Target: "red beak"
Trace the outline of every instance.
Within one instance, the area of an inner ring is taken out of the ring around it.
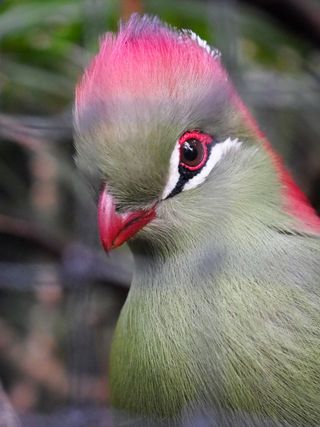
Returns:
[[[117,213],[115,203],[113,197],[108,193],[106,185],[100,196],[98,207],[98,224],[101,242],[106,251],[110,251],[110,250],[120,246],[134,235],[153,219],[155,218],[156,214],[155,208],[153,207],[147,210],[132,211],[121,213]]]

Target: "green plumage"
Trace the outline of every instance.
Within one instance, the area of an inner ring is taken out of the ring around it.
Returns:
[[[297,235],[291,219],[278,208],[279,189],[266,154],[256,149],[247,149],[217,167],[205,186],[183,195],[187,199],[185,207],[175,219],[177,229],[182,224],[191,224],[173,244],[174,228],[165,236],[160,232],[161,225],[143,231],[144,236],[150,235],[149,242],[132,242],[132,248],[137,258],[136,272],[127,301],[119,319],[112,350],[111,375],[112,398],[115,407],[129,413],[162,418],[178,416],[180,412],[191,407],[196,409],[221,408],[227,415],[230,408],[255,416],[268,417],[268,425],[274,420],[275,425],[318,425],[320,421],[320,358],[319,315],[320,237],[308,235]],[[195,206],[204,195],[207,202],[198,224],[193,223],[188,204]],[[220,212],[216,207],[220,205],[222,194],[228,208]],[[234,171],[227,182],[223,178],[230,167]]]
[[[163,25],[155,19],[133,17],[112,46],[104,46],[80,86],[77,107],[75,111],[77,162],[81,170],[99,177],[99,181],[106,184],[120,212],[156,207],[156,217],[129,242],[135,259],[135,273],[129,294],[120,316],[113,341],[110,370],[111,399],[122,426],[129,420],[138,426],[163,424],[167,426],[193,425],[196,416],[205,417],[208,425],[223,427],[272,426],[316,427],[320,424],[320,234],[287,208],[292,203],[289,186],[266,147],[266,142],[234,90],[218,58],[205,55],[203,68],[192,62],[196,54],[210,55],[201,44]],[[238,141],[225,150],[206,178],[195,187],[164,199],[162,195],[170,174],[173,150],[182,134],[195,129],[213,137],[212,153],[229,139]],[[134,78],[147,89],[143,92],[129,87],[132,66],[136,72]],[[138,57],[132,55],[138,41],[147,44],[148,49],[137,50]],[[121,61],[121,83],[117,79],[114,61]],[[172,59],[184,42],[185,47],[175,63]],[[169,68],[166,74],[158,74],[158,65],[163,71],[163,63]],[[101,84],[109,90],[110,94],[95,89]],[[122,84],[126,85],[125,95],[121,92]],[[92,101],[84,106],[87,95]],[[112,84],[108,85],[112,73]]]

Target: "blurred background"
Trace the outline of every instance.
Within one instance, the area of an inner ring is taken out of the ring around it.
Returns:
[[[107,31],[115,31],[120,17],[125,19],[134,11],[152,13],[178,28],[190,28],[222,52],[224,62],[242,96],[258,120],[261,128],[284,158],[287,165],[315,208],[320,212],[320,2],[316,0],[172,0],[1,0],[0,5],[0,380],[0,427],[34,426],[111,426],[108,409],[108,356],[113,329],[130,283],[132,261],[126,247],[106,256],[100,248],[96,227],[96,208],[86,185],[78,174],[73,163],[72,126],[72,107],[75,85],[88,61],[97,50],[99,36]]]

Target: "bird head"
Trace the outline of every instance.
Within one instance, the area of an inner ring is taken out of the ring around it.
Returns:
[[[234,217],[242,218],[245,223],[250,222],[249,210],[266,221],[275,204],[281,206],[281,187],[286,187],[285,203],[291,206],[291,193],[294,200],[299,199],[308,215],[313,216],[303,197],[281,165],[277,156],[267,147],[267,143],[235,90],[222,64],[220,54],[191,31],[173,29],[153,17],[133,15],[127,23],[121,24],[117,34],[108,33],[102,40],[99,53],[95,56],[77,87],[74,113],[77,165],[87,174],[97,176],[99,183],[99,199],[98,210],[100,235],[104,248],[109,251],[127,241],[152,241],[165,246],[191,245],[196,235],[204,237],[211,233],[218,233],[222,226],[230,229]]]

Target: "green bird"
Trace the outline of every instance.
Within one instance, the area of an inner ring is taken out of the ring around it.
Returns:
[[[103,247],[108,251],[128,241],[135,260],[135,270],[129,294],[118,321],[112,345],[110,371],[111,401],[121,419],[134,422],[138,425],[198,425],[195,420],[205,420],[206,426],[320,426],[320,220],[262,133],[234,88],[222,64],[220,54],[191,31],[173,29],[155,17],[133,15],[127,23],[121,24],[117,34],[107,33],[101,43],[100,50],[88,67],[77,87],[74,112],[76,159],[79,168],[99,181],[98,222]]]

